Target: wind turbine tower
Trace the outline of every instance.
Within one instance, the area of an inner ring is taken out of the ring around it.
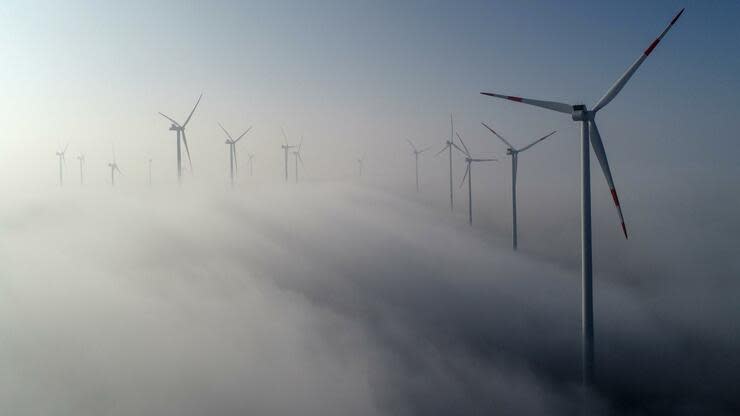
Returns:
[[[468,185],[469,197],[468,205],[469,209],[469,223],[472,227],[473,216],[473,212],[472,205],[473,207],[472,194],[472,164],[475,163],[497,161],[497,159],[493,158],[473,158],[464,142],[460,136],[456,133],[458,138],[460,142],[463,146],[466,157],[465,156],[465,161],[467,165],[466,171],[460,184],[460,188],[463,186],[467,178]]]
[[[412,148],[415,160],[415,172],[416,186],[416,190],[418,193],[420,189],[419,180],[419,168],[418,163],[419,159],[419,155],[425,152],[431,148],[429,147],[420,150],[416,148],[416,147],[412,142],[412,141],[407,139],[407,141]]]
[[[224,132],[226,134],[227,138],[225,142],[229,147],[230,171],[230,183],[233,188],[234,184],[235,176],[235,171],[238,170],[238,164],[236,150],[236,143],[240,140],[251,130],[251,126],[245,131],[236,139],[233,139],[229,132],[219,123],[218,123],[220,127]]]
[[[181,183],[182,179],[182,173],[181,140],[183,141],[188,158],[190,168],[192,172],[192,163],[188,146],[185,133],[185,129],[202,98],[202,93],[198,99],[195,105],[183,124],[179,123],[172,118],[160,112],[159,114],[166,118],[172,123],[169,130],[176,132],[177,142],[177,173],[178,183]]]
[[[284,152],[284,156],[285,178],[285,182],[288,182],[288,158],[289,150],[296,147],[296,146],[289,145],[288,140],[288,138],[284,130],[284,129],[281,128],[285,143],[281,146]]]
[[[513,249],[517,250],[518,245],[517,224],[517,208],[516,204],[517,200],[516,193],[516,186],[518,163],[518,157],[520,153],[525,151],[556,133],[556,130],[536,140],[523,148],[517,149],[513,147],[510,143],[485,123],[480,123],[498,138],[507,145],[507,155],[511,155],[512,173],[512,241]]]
[[[595,121],[597,113],[614,99],[683,13],[685,9],[681,9],[660,34],[616,81],[590,111],[585,104],[568,104],[559,102],[539,100],[488,92],[482,92],[481,94],[539,107],[569,115],[574,121],[579,123],[581,132],[580,149],[581,175],[581,208],[582,278],[582,373],[584,386],[588,388],[593,384],[594,368],[593,292],[592,279],[592,252],[590,160],[590,148],[592,147],[603,172],[619,217],[625,238],[627,234],[625,223],[602,140]]]
[[[66,145],[65,145],[64,149],[60,151],[57,151],[56,154],[59,159],[59,183],[60,187],[63,186],[63,166],[66,166],[66,163],[65,154],[69,144],[68,144]]]
[[[80,185],[84,185],[84,178],[83,169],[85,161],[85,157],[84,154],[81,154],[77,156],[78,162],[79,160],[80,176]]]

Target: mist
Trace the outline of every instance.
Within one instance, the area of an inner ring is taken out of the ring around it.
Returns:
[[[522,236],[523,253],[510,252],[508,236],[492,231],[496,225],[469,228],[460,213],[452,216],[422,198],[399,196],[399,190],[355,182],[308,182],[297,186],[243,185],[232,191],[187,187],[136,192],[88,189],[27,195],[15,207],[2,209],[4,278],[2,284],[3,368],[1,409],[8,414],[156,414],[160,415],[233,414],[573,414],[580,404],[580,290],[577,265],[567,253],[578,250],[576,238],[536,240],[529,232]],[[740,404],[734,394],[739,364],[736,323],[722,316],[734,316],[739,264],[729,249],[705,257],[699,238],[657,251],[666,241],[657,233],[632,239],[626,258],[604,256],[602,245],[596,258],[597,401],[606,414],[732,414]],[[653,229],[677,229],[682,217],[650,215]],[[538,222],[553,228],[569,215],[556,211],[539,214]],[[706,261],[698,271],[695,258],[679,257],[688,251]],[[725,229],[724,239],[731,246],[735,230]],[[560,247],[542,250],[544,244]]]

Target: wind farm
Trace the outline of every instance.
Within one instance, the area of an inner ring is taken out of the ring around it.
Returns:
[[[740,233],[737,154],[740,125],[740,63],[736,56],[740,5],[730,2],[583,3],[471,2],[440,4],[222,2],[178,7],[135,0],[131,3],[9,3],[3,8],[7,65],[0,75],[6,93],[0,168],[1,296],[0,412],[10,415],[434,415],[730,415],[740,413],[737,320]],[[590,180],[596,163],[604,179]]]

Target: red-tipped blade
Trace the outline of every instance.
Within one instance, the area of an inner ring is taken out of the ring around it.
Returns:
[[[531,99],[513,96],[508,96],[494,93],[482,92],[480,94],[493,97],[505,99],[516,102],[523,103],[559,112],[568,114],[572,114],[573,110],[572,106],[564,103]]]
[[[627,237],[627,233],[622,211],[614,184],[608,161],[600,134],[594,120],[589,122],[589,135],[591,144],[594,152],[601,167],[609,188],[620,219],[625,237]]]
[[[612,86],[597,103],[593,110],[595,113],[612,101],[626,84],[640,66],[651,53],[666,34],[677,21],[684,11],[682,8],[675,16],[668,25],[661,33],[645,50],[640,56]]]

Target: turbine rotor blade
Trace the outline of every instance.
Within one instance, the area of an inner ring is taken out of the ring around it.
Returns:
[[[503,142],[511,149],[514,149],[514,147],[505,139],[490,127],[485,123],[483,121],[481,124],[485,127],[493,134]]]
[[[281,131],[284,138],[284,140],[287,147],[288,144],[288,138],[285,132],[283,127],[281,127]]]
[[[528,145],[518,150],[518,152],[522,152],[532,147],[538,143],[542,141],[555,134],[556,132],[557,131],[552,131],[552,132],[540,138]]]
[[[466,170],[459,187],[460,189],[464,184],[467,177],[468,177],[471,166],[470,161],[468,161]]]
[[[603,144],[600,134],[594,120],[589,121],[589,134],[592,147],[602,169],[611,193],[615,205],[617,209],[623,232],[626,238],[628,238],[625,224],[617,193],[614,185],[612,176]]]
[[[235,143],[242,139],[250,130],[251,132],[252,126],[251,126],[241,134],[234,142]]]
[[[594,107],[593,112],[597,112],[604,107],[615,98],[640,66],[652,52],[665,35],[672,27],[683,13],[685,9],[682,8],[673,18],[667,26],[661,33],[648,47],[642,54],[612,86],[607,91]]]
[[[222,126],[220,122],[218,122],[219,127],[221,128],[230,140],[234,140],[233,139],[227,130]]]
[[[471,156],[470,155],[454,143],[451,142],[451,145],[456,148],[456,149],[462,153],[467,156]]]
[[[569,114],[573,114],[573,108],[571,105],[563,103],[551,101],[547,101],[511,96],[503,95],[495,93],[481,92],[480,94],[493,97],[504,99],[535,106],[559,112]]]
[[[414,144],[408,139],[405,140],[407,141],[414,151],[418,153],[418,151]]]
[[[430,147],[427,147],[422,149],[418,151],[418,155],[419,154],[423,153],[431,149],[431,145]]]
[[[182,126],[183,128],[187,125],[194,113],[200,102],[202,98],[203,94],[201,93],[195,105],[189,115],[185,121]]]
[[[167,119],[179,127],[181,127],[179,123],[170,117],[160,112],[159,113],[159,114]]]
[[[235,171],[235,172],[238,176],[238,163],[237,152],[235,144],[232,144],[231,146],[233,155]]]
[[[455,133],[457,137],[460,141],[464,148],[464,151],[468,157],[469,155],[470,157],[470,153],[468,148],[467,147],[459,134],[459,133],[455,132],[457,133]]]
[[[188,158],[191,174],[193,171],[192,162],[190,153],[186,138],[185,131],[183,128],[182,133],[182,137],[183,141],[186,151]]]
[[[436,157],[440,155],[446,151],[448,149],[449,145],[444,145],[446,146],[442,148],[439,152],[435,154],[435,158]]]

